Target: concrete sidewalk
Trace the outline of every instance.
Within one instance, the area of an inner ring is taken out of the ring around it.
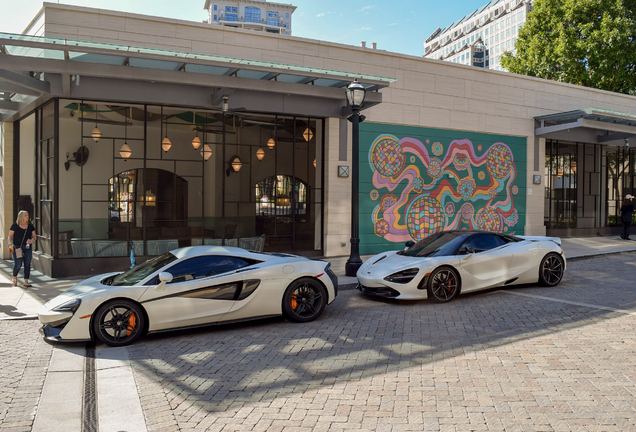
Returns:
[[[0,320],[9,319],[35,319],[39,307],[85,278],[84,277],[62,278],[54,279],[32,270],[30,281],[34,286],[28,289],[21,286],[22,278],[22,271],[19,276],[19,284],[16,288],[11,285],[11,278],[13,262],[9,260],[0,260]],[[629,252],[636,252],[636,241],[625,241],[616,236],[594,236],[590,237],[571,237],[562,239],[562,247],[568,260],[584,259],[602,255]],[[355,277],[345,277],[345,266],[348,256],[327,258],[326,260],[331,262],[332,268],[338,277],[340,289],[352,289],[357,282]],[[373,255],[363,255],[363,261]]]

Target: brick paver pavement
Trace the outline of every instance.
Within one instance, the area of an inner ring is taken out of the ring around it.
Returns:
[[[21,321],[0,321],[0,432],[26,432],[31,431],[52,352],[52,346],[46,343],[38,333],[39,323],[35,321]]]
[[[636,255],[628,254],[571,263],[565,279],[557,288],[525,287],[462,296],[448,304],[385,301],[367,298],[354,291],[343,291],[318,322],[295,324],[276,319],[247,324],[235,324],[195,331],[149,336],[129,349],[149,431],[330,431],[353,430],[404,431],[414,430],[453,431],[491,430],[504,431],[636,431]],[[554,301],[549,298],[632,311],[635,315],[587,306]]]
[[[365,297],[354,291],[344,291],[318,321],[299,325],[276,319],[148,336],[128,349],[149,431],[424,431],[636,431],[636,253],[572,262],[562,284],[554,288],[527,286],[461,296],[448,304],[385,301]],[[37,334],[37,321],[0,321],[0,431],[30,431],[53,348]]]

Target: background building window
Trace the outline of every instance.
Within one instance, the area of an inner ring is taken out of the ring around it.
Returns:
[[[245,10],[245,21],[247,22],[260,23],[261,17],[261,12],[259,8],[253,7],[246,7]]]
[[[278,18],[278,12],[274,11],[267,11],[267,17],[272,18]]]
[[[236,13],[238,13],[238,9],[237,7],[227,6],[225,8],[225,12]]]
[[[225,20],[228,21],[238,21],[238,19],[237,14],[227,13],[225,16]]]

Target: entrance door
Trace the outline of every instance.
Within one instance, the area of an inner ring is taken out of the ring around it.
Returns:
[[[636,179],[636,149],[625,147],[615,147],[608,151],[606,156],[607,190],[606,224],[609,226],[621,226],[620,213],[622,202],[627,194],[636,195],[636,189],[635,185]]]

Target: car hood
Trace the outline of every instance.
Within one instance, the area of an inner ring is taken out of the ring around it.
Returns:
[[[358,273],[367,276],[373,276],[388,275],[403,270],[411,268],[423,268],[435,258],[419,257],[415,257],[402,255],[398,255],[396,251],[379,254],[368,259],[359,270]]]
[[[44,307],[48,309],[54,308],[73,298],[80,298],[90,294],[100,293],[114,288],[114,287],[107,285],[103,285],[100,281],[109,276],[121,273],[122,272],[112,272],[114,273],[101,274],[85,280],[75,285],[62,293],[45,304]]]

